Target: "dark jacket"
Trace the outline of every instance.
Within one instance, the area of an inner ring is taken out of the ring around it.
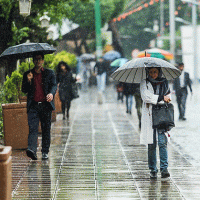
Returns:
[[[124,92],[123,90],[124,95],[137,95],[135,94],[139,95],[140,93],[140,84],[138,83],[139,84],[135,83],[124,83]]]
[[[74,79],[71,72],[67,72],[66,74],[62,74],[62,73],[57,74],[56,79],[57,77],[57,83],[59,83],[59,92],[60,100],[63,101],[71,101],[73,98],[72,88],[72,84],[76,82],[76,81],[75,77]]]
[[[44,71],[40,72],[42,73],[42,79],[43,87],[45,95],[46,97],[49,93],[53,94],[53,97],[55,94],[57,89],[56,78],[53,70],[44,68]],[[28,71],[24,73],[23,77],[22,88],[22,92],[27,93],[27,112],[29,111],[30,107],[31,104],[34,98],[34,78],[32,79],[31,84],[28,81],[27,76],[31,71],[34,75],[34,67],[33,69]],[[51,105],[53,111],[55,108],[54,101],[49,102],[50,106]]]
[[[189,86],[191,93],[192,91],[191,82],[192,84],[192,82],[189,76],[189,73],[185,72],[184,73],[184,83],[185,87],[184,87],[186,91],[186,93],[188,93],[187,86]],[[180,78],[179,77],[174,80],[173,89],[175,90],[176,94],[178,93],[181,88],[180,85]]]
[[[100,75],[104,73],[105,72],[107,72],[110,66],[110,65],[107,61],[104,61],[100,62],[96,62],[96,64],[94,68],[95,73],[97,73],[97,75]]]

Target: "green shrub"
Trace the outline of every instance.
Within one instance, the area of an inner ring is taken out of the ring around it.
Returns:
[[[0,139],[3,138],[4,134],[3,136],[3,124],[2,109],[2,105],[3,103],[7,103],[5,95],[4,91],[5,93],[3,85],[0,85]]]
[[[62,51],[56,54],[52,63],[52,68],[55,70],[56,67],[60,61],[63,61],[67,63],[71,68],[75,68],[77,64],[77,62],[76,55],[65,51]]]
[[[22,73],[21,75],[17,69],[16,71],[12,72],[11,77],[7,76],[6,79],[5,83],[4,81],[5,90],[5,94],[8,101],[12,103],[15,102],[19,102],[19,97],[23,95],[23,93],[21,91],[22,81],[23,77]]]
[[[21,75],[22,75],[27,71],[30,69],[32,69],[34,67],[34,63],[31,61],[26,61],[28,62],[23,62],[18,66],[18,70]]]

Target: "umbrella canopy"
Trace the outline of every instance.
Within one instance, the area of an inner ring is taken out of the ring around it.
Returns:
[[[106,52],[103,57],[104,59],[105,60],[110,61],[114,61],[116,59],[121,58],[121,54],[117,51],[112,50],[107,52]]]
[[[147,57],[143,58],[140,58],[134,59],[126,63],[121,67],[116,70],[111,76],[113,79],[121,82],[134,83],[139,83],[147,77],[146,70],[146,68],[151,67],[160,67],[162,71],[162,76],[168,80],[171,80],[180,76],[181,72],[181,71],[174,66],[168,62],[158,58]]]
[[[44,54],[50,54],[56,51],[56,49],[48,44],[49,43],[22,43],[24,44],[15,45],[17,46],[12,46],[6,49],[0,56],[0,58],[11,58],[22,59],[32,57],[34,53],[40,53],[42,52]]]
[[[138,58],[147,57],[154,57],[163,59],[168,60],[170,60],[174,58],[173,54],[169,52],[162,49],[154,48],[150,49],[147,49],[144,51],[139,52],[138,56],[137,56]],[[146,51],[146,56],[145,54]]]
[[[83,60],[86,61],[90,61],[95,59],[95,55],[86,53],[85,53],[81,55],[80,58],[82,62]]]
[[[119,67],[123,66],[127,61],[128,63],[128,59],[126,58],[120,58],[115,60],[109,65],[112,67]]]

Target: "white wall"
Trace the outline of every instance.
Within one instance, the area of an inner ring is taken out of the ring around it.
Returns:
[[[181,26],[181,36],[182,52],[182,56],[183,62],[185,65],[185,71],[189,72],[191,79],[194,79],[194,46],[193,33],[193,29],[191,25],[186,25],[188,26]],[[197,45],[197,67],[196,65],[197,73],[196,75],[199,80],[200,76],[200,47],[199,43],[200,39],[200,26],[197,26],[197,41],[195,41]]]

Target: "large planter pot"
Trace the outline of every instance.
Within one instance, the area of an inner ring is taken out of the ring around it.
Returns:
[[[9,104],[2,104],[2,108],[3,112],[2,111],[3,116],[4,134],[4,142],[5,146],[10,146],[14,149],[26,149],[28,146],[28,137],[29,131],[27,115],[27,103],[11,103]]]
[[[62,113],[62,108],[60,99],[59,95],[59,91],[57,89],[57,91],[54,98],[55,108],[55,112],[58,113]]]

